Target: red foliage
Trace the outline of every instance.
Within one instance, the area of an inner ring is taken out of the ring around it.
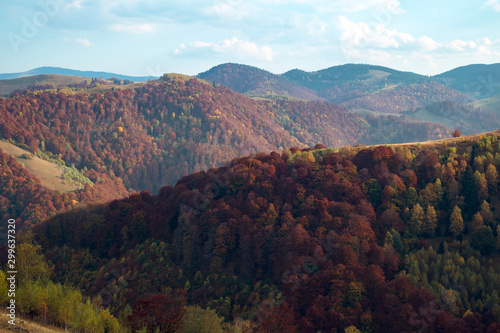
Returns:
[[[452,132],[452,136],[456,138],[457,137],[459,137],[463,134],[457,129],[456,129]]]
[[[132,313],[126,318],[132,330],[137,331],[147,326],[147,332],[155,332],[157,329],[161,332],[168,332],[173,333],[178,332],[182,325],[182,318],[186,309],[185,308],[185,300],[183,296],[177,297],[173,299],[167,294],[160,294],[145,299],[139,300],[134,307]]]

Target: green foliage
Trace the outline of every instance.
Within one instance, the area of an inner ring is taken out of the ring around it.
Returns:
[[[346,328],[344,332],[347,333],[361,333],[361,331],[354,326],[350,326]]]
[[[6,281],[7,276],[5,274],[1,269],[0,271],[0,305],[2,305],[2,306],[7,304],[8,296],[8,290],[7,279]]]
[[[222,324],[223,320],[219,318],[214,310],[207,309],[203,309],[197,306],[188,306],[183,317],[182,333],[223,333]]]
[[[499,299],[499,291],[500,271],[492,267],[483,259],[479,253],[468,247],[461,252],[454,252],[446,251],[442,254],[438,254],[435,250],[430,247],[408,255],[405,259],[405,263],[409,277],[419,286],[431,290],[437,298],[450,306],[448,310],[464,313],[468,310],[478,312],[491,311]]]
[[[471,240],[471,246],[480,251],[482,255],[490,255],[495,249],[496,241],[492,228],[487,226],[483,226],[473,232]]]
[[[116,319],[105,309],[82,296],[81,292],[73,287],[52,282],[48,279],[50,271],[44,257],[40,252],[41,247],[36,243],[30,231],[21,237],[17,249],[18,284],[16,290],[16,306],[22,314],[47,324],[63,327],[74,332],[109,332],[118,333],[124,331]],[[0,302],[5,303],[4,295],[6,286],[0,281]],[[0,280],[5,281],[5,274],[0,270]]]
[[[17,246],[17,252],[16,256],[18,272],[17,278],[21,286],[22,285],[39,279],[46,280],[50,277],[50,269],[45,260],[44,256],[41,252],[41,246],[37,244],[33,237],[33,233],[30,231],[25,233]]]
[[[90,179],[83,175],[81,171],[77,170],[73,165],[71,168],[64,166],[64,171],[62,177],[65,180],[69,182],[78,186],[82,187],[86,184],[93,186],[94,184]]]
[[[415,235],[419,236],[423,234],[424,230],[424,213],[425,215],[423,208],[418,203],[413,206],[413,207],[411,211],[411,216],[408,222],[410,229]]]

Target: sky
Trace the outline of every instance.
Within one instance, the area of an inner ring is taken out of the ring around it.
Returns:
[[[471,0],[467,1],[427,0],[220,0],[213,1],[185,0],[2,0],[4,4],[0,8],[0,73],[20,72],[43,66],[53,66],[73,69],[102,71],[139,76],[148,75],[159,76],[165,73],[178,73],[195,75],[219,64],[230,62],[255,66],[277,74],[296,68],[308,71],[313,71],[348,63],[359,63],[379,65],[426,75],[434,75],[457,67],[475,63],[500,63],[500,0]]]

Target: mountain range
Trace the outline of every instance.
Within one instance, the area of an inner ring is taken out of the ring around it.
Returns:
[[[159,327],[168,332],[411,332],[497,332],[500,328],[500,266],[500,213],[499,205],[500,131],[484,132],[499,128],[500,97],[495,89],[497,66],[466,66],[433,78],[371,65],[342,65],[312,73],[294,70],[279,76],[250,66],[225,63],[195,77],[173,74],[133,84],[127,80],[46,74],[0,81],[8,95],[0,100],[0,215],[3,221],[14,221],[20,233],[16,259],[20,268],[16,302],[20,313],[36,321],[84,332],[154,331]],[[0,283],[0,305],[6,305],[6,285]],[[0,224],[0,235],[7,235],[7,224]],[[7,262],[7,248],[0,255]],[[0,282],[6,280],[0,269]]]

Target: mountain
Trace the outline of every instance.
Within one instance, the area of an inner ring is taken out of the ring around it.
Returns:
[[[305,100],[323,100],[312,91],[300,85],[294,83],[282,76],[273,74],[269,72],[253,67],[244,65],[227,63],[215,67],[205,72],[198,74],[198,78],[226,86],[235,91],[250,97],[262,97],[285,96]]]
[[[375,86],[379,85],[405,83],[424,83],[429,81],[428,77],[409,72],[403,72],[381,66],[361,64],[345,64],[313,72],[307,72],[297,69],[286,72],[283,76],[294,82],[298,83],[315,91],[322,91],[339,84],[356,81],[363,81],[374,84]]]
[[[89,88],[69,88],[57,90],[31,91],[0,99],[0,138],[29,152],[37,157],[57,164],[63,167],[68,182],[76,182],[82,189],[60,194],[35,180],[38,176],[27,171],[14,156],[7,154],[4,159],[9,161],[4,180],[5,184],[20,177],[23,185],[32,178],[34,188],[24,189],[26,201],[16,200],[16,195],[23,187],[19,185],[14,188],[5,187],[0,192],[0,200],[5,200],[4,217],[19,218],[27,225],[34,225],[56,212],[81,204],[115,198],[133,191],[147,190],[155,193],[165,184],[173,185],[184,175],[218,166],[242,154],[283,150],[289,147],[313,147],[319,143],[334,147],[347,145],[420,141],[451,136],[451,131],[443,126],[417,121],[405,116],[361,116],[331,103],[287,100],[253,100],[222,86],[217,87],[194,78],[175,75],[166,75],[159,80],[131,87],[107,85]],[[48,195],[39,196],[32,194],[43,189]],[[30,198],[36,198],[36,204],[28,205]],[[51,200],[56,200],[58,205],[48,205]]]
[[[207,72],[199,74],[200,78],[219,84],[227,86],[236,91],[252,97],[283,96],[303,99],[324,100],[341,105],[353,110],[363,109],[381,113],[398,114],[408,110],[424,107],[429,104],[449,100],[463,103],[473,101],[472,97],[448,87],[428,77],[408,72],[403,72],[388,68],[379,66],[356,64],[341,65],[314,72],[306,72],[298,69],[292,70],[281,75],[276,75],[253,67],[233,64],[225,64],[213,68]]]
[[[476,64],[460,67],[435,76],[432,78],[443,83],[452,88],[465,93],[476,99],[483,99],[500,94],[500,63],[487,65],[485,64]]]
[[[90,78],[104,78],[102,79],[118,78],[122,80],[126,80],[130,81],[139,82],[157,79],[157,77],[151,76],[131,76],[125,75],[106,72],[92,71],[87,71],[75,70],[57,67],[50,67],[46,66],[33,69],[25,72],[15,73],[8,73],[0,74],[0,80],[4,80],[13,79],[31,76],[42,75],[49,75],[56,74],[54,75],[74,76]]]
[[[131,328],[143,323],[141,311],[155,308],[161,299],[174,300],[162,304],[173,311],[183,304],[216,310],[217,321],[223,320],[231,331],[329,332],[333,331],[410,332],[423,330],[431,332],[495,332],[500,326],[498,283],[500,279],[498,238],[500,210],[495,209],[499,199],[497,160],[500,150],[500,131],[458,139],[392,146],[301,149],[295,148],[279,153],[261,153],[235,159],[223,167],[183,177],[174,187],[163,187],[156,196],[143,192],[103,205],[76,210],[56,216],[33,229],[47,259],[54,264],[53,279],[79,286],[91,297],[98,296],[116,317],[126,318]],[[40,315],[42,306],[33,306],[31,316]],[[147,312],[158,319],[167,320],[161,313]]]

